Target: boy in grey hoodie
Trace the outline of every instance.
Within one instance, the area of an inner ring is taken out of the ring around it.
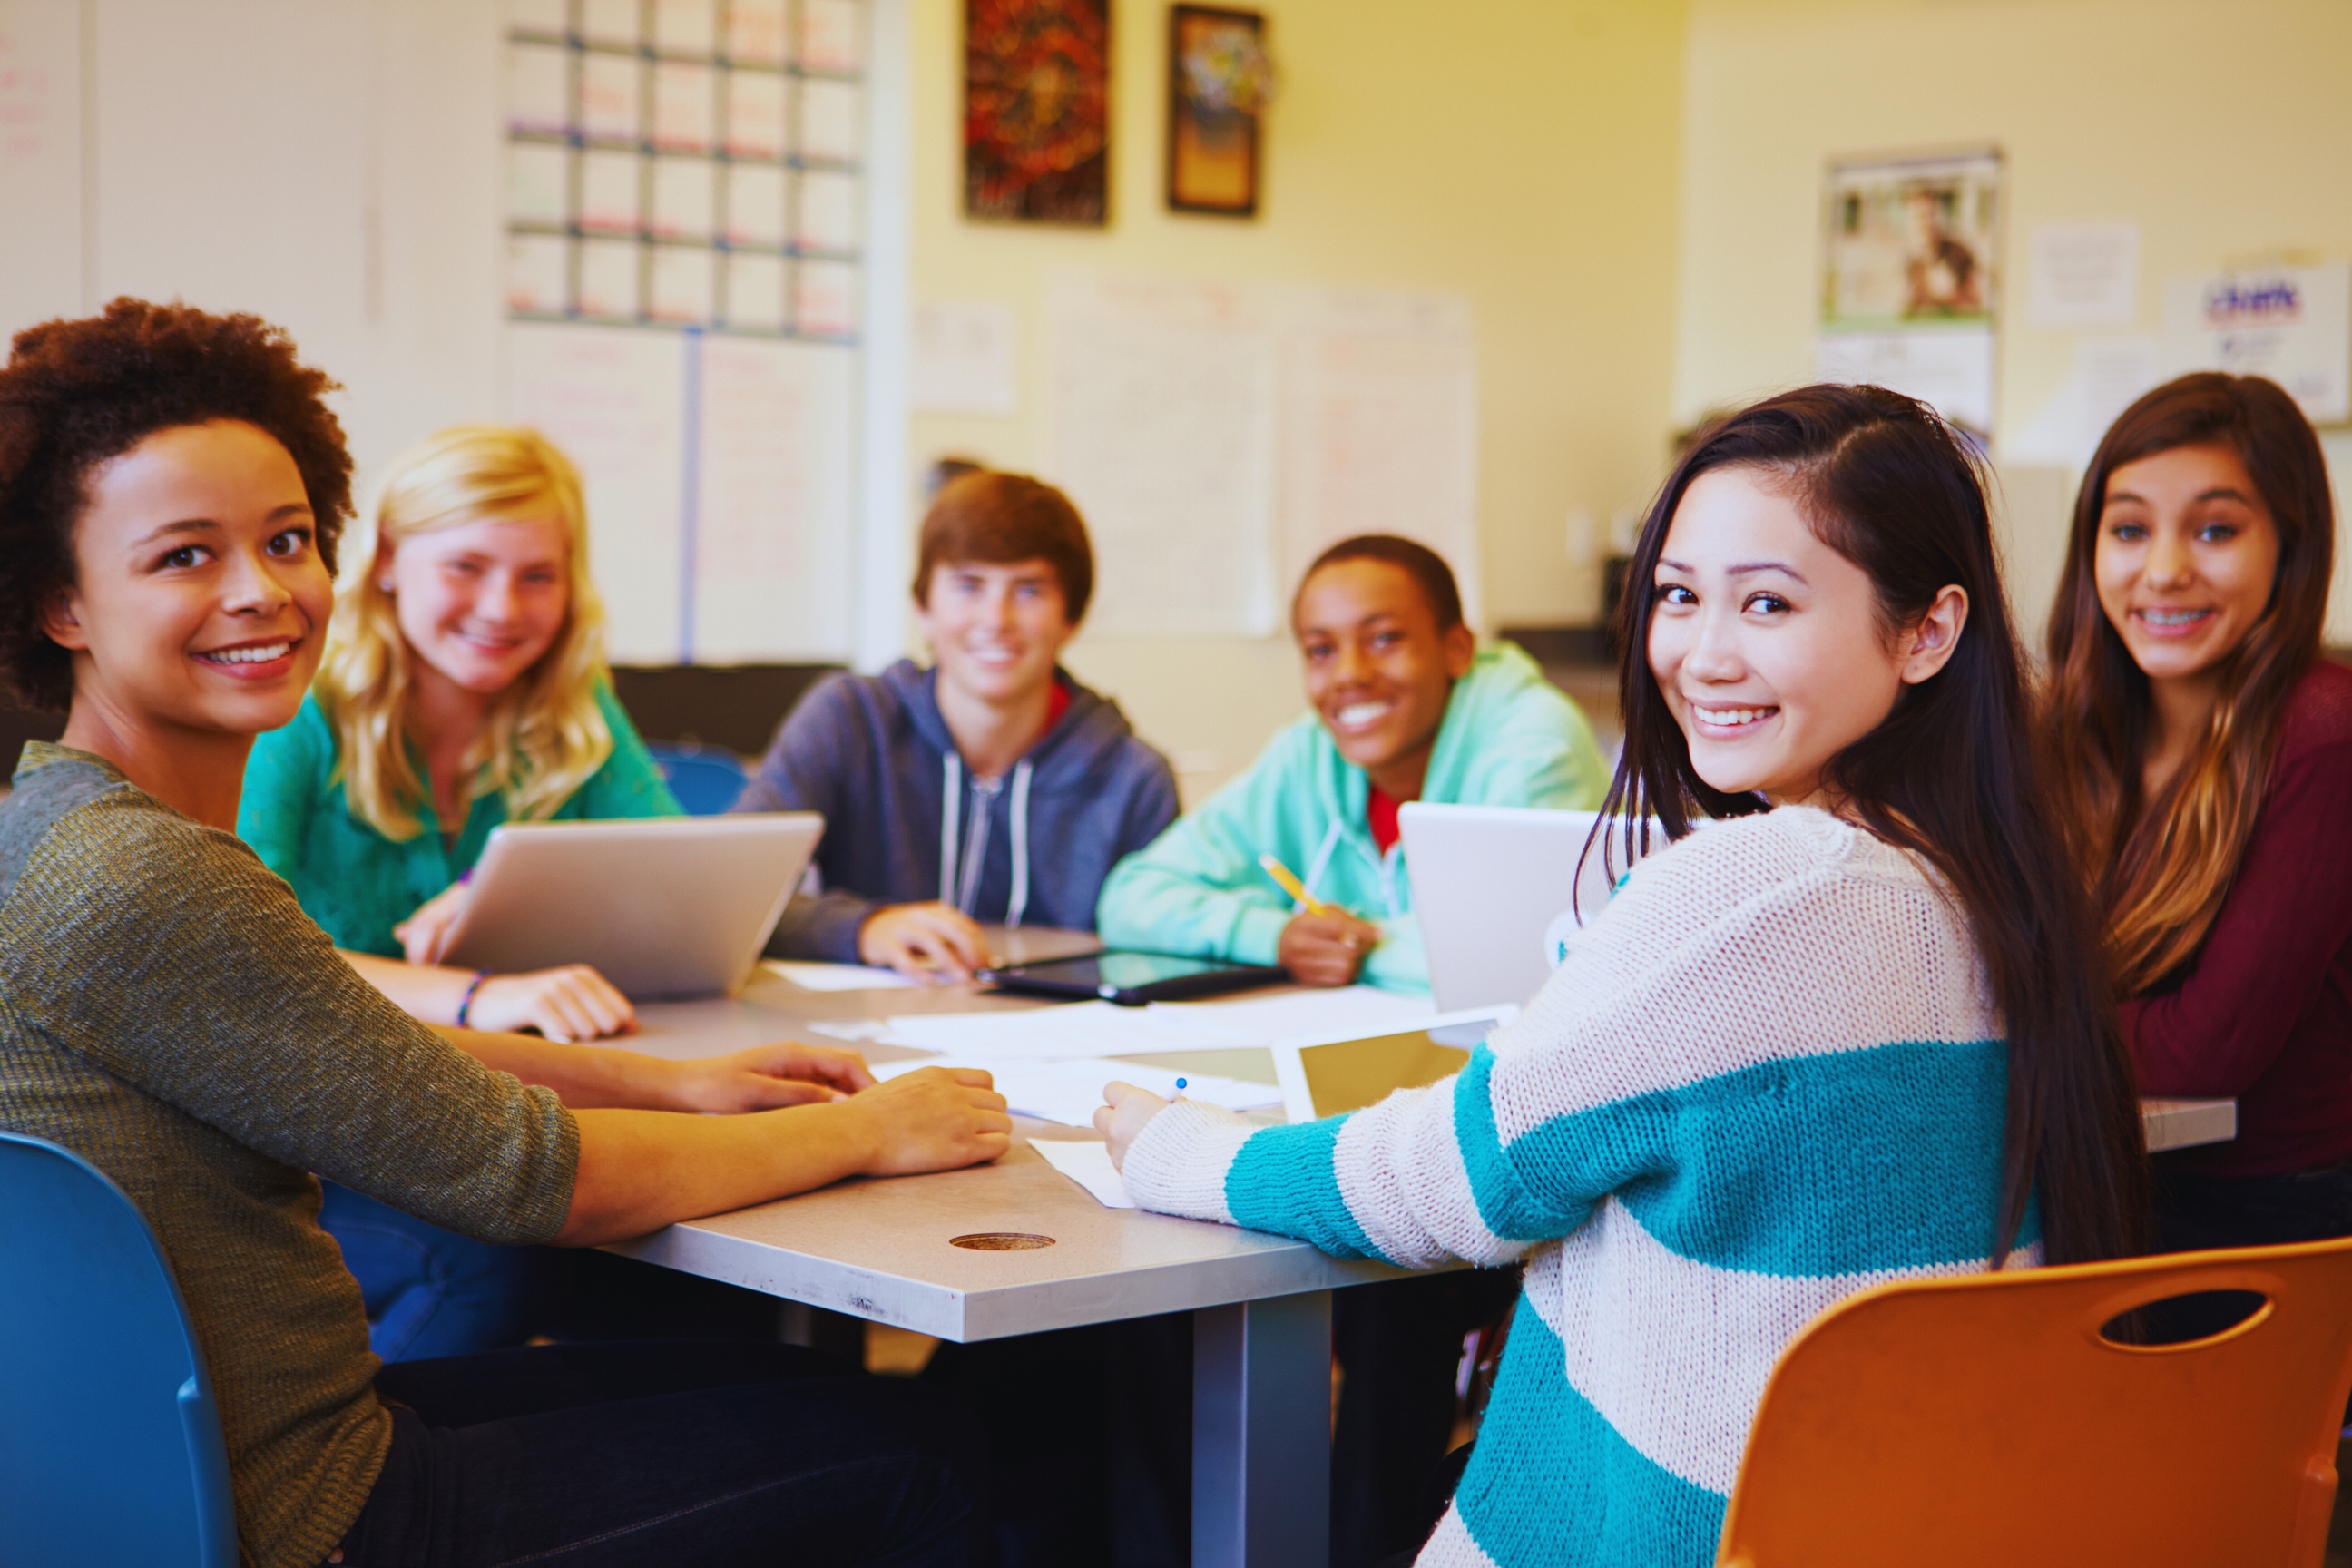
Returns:
[[[1120,858],[1150,843],[1177,816],[1174,779],[1165,757],[1135,735],[1116,703],[1079,685],[1056,661],[1082,618],[1092,586],[1092,554],[1081,518],[1059,490],[1022,476],[980,470],[942,486],[922,526],[913,595],[933,667],[903,659],[878,676],[835,675],[818,686],[789,715],[734,810],[817,810],[827,820],[816,863],[823,891],[794,896],[768,946],[777,955],[887,965],[912,975],[961,980],[988,961],[979,921],[1092,930],[1100,886]]]

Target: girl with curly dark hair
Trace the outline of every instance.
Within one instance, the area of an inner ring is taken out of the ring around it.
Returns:
[[[261,321],[120,299],[99,319],[50,322],[18,335],[0,387],[0,676],[28,700],[69,711],[62,744],[28,744],[0,816],[0,1129],[58,1142],[105,1171],[147,1215],[172,1264],[213,1382],[229,1456],[240,1557],[268,1568],[334,1563],[713,1562],[746,1541],[790,1541],[797,1562],[967,1563],[980,1519],[962,1425],[925,1388],[862,1378],[791,1347],[709,1342],[541,1347],[383,1368],[371,1352],[359,1289],[319,1222],[320,1175],[484,1241],[586,1246],[837,1180],[962,1165],[1003,1152],[1011,1126],[982,1073],[929,1069],[877,1088],[854,1054],[783,1044],[693,1063],[418,1024],[358,977],[232,830],[252,737],[293,717],[317,665],[352,471],[323,377]]]

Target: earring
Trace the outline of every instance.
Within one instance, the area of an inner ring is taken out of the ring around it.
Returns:
[[[394,585],[391,580],[387,578],[379,580],[377,585],[380,592],[388,595],[394,592]]]

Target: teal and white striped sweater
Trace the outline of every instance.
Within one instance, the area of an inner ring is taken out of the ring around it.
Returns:
[[[1297,1236],[1334,1253],[1424,1268],[1454,1257],[1488,1267],[1527,1258],[1526,1290],[1473,1460],[1423,1565],[1708,1564],[1755,1409],[1776,1355],[1810,1319],[1839,1299],[1894,1278],[1981,1271],[1993,1250],[2003,1137],[2006,1052],[1977,949],[1958,907],[1915,860],[1818,809],[1787,807],[1706,827],[1639,866],[1517,1022],[1478,1048],[1463,1074],[1351,1116],[1257,1131],[1209,1105],[1182,1101],[1150,1121],[1124,1163],[1128,1190],[1145,1207]],[[2014,1265],[2039,1260],[2038,1220],[2030,1216]]]

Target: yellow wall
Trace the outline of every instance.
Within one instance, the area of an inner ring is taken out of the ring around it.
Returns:
[[[1993,141],[2007,153],[2008,204],[1996,440],[2016,437],[2073,373],[2075,332],[2032,326],[2023,309],[2030,229],[2039,223],[2132,221],[2142,227],[2140,302],[2137,325],[2096,331],[2156,332],[2164,279],[2291,250],[2338,260],[2352,251],[2352,6],[2344,0],[1694,0],[1684,97],[1681,275],[1674,406],[1678,416],[1810,378],[1819,260],[1818,192],[1830,156]],[[2015,591],[2029,632],[2038,637],[2074,476],[2014,468],[2005,474]],[[2352,642],[2352,590],[2339,575],[2336,640]],[[2346,473],[2352,446],[2339,434],[2327,440],[2337,474]]]
[[[1043,275],[1072,263],[1118,272],[1457,291],[1473,301],[1479,337],[1483,591],[1490,622],[1586,620],[1597,607],[1597,574],[1569,558],[1568,518],[1580,509],[1603,531],[1613,510],[1639,503],[1658,477],[1668,416],[1674,321],[1673,242],[1684,39],[1683,0],[1276,0],[1264,6],[1283,92],[1269,119],[1263,217],[1252,222],[1171,214],[1162,200],[1167,6],[1114,1],[1112,220],[1099,231],[968,222],[961,216],[961,0],[913,0],[912,283],[915,300],[1001,301],[1020,312],[1022,405],[1013,416],[915,416],[910,446],[919,463],[950,450],[1033,469],[1043,453]],[[1181,644],[1085,638],[1073,649],[1073,668],[1120,698],[1142,731],[1177,756],[1188,796],[1244,766],[1274,725],[1300,709],[1294,658],[1285,641]]]

